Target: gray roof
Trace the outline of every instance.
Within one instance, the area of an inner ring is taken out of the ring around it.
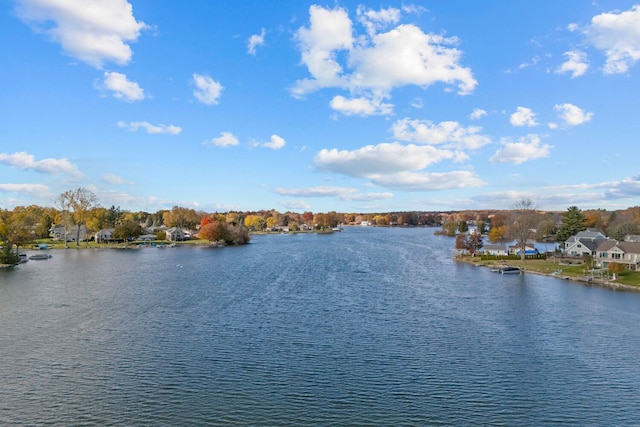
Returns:
[[[640,254],[640,243],[636,242],[618,242],[614,240],[608,240],[601,242],[597,249],[598,252],[605,252],[609,251],[615,247],[619,248],[622,252],[627,253],[631,253]]]

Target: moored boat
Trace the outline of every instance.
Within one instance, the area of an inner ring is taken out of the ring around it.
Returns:
[[[500,269],[500,273],[503,274],[521,274],[522,270],[518,267],[507,266]]]
[[[52,255],[48,254],[44,254],[40,253],[42,254],[36,254],[29,256],[29,259],[32,260],[41,260],[48,259],[52,257]]]

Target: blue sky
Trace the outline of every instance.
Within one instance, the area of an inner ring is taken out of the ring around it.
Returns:
[[[640,205],[640,3],[624,1],[544,0],[533,2],[492,1],[470,2],[464,0],[378,3],[343,1],[325,3],[206,0],[159,2],[150,0],[17,0],[0,3],[0,207],[10,209],[18,205],[52,206],[57,194],[82,186],[95,192],[101,205],[153,212],[176,205],[206,211],[248,210],[371,212],[426,210],[507,209],[526,197],[544,210],[564,210],[568,207],[618,209]]]

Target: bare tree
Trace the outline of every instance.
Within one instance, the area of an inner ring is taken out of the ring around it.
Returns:
[[[529,199],[523,199],[517,203],[513,208],[510,222],[508,226],[508,235],[515,240],[520,250],[521,260],[524,261],[525,257],[525,251],[527,242],[534,233],[534,230],[538,223],[538,215],[534,203]]]

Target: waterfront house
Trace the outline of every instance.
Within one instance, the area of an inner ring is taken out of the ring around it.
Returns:
[[[640,270],[640,243],[636,242],[620,242],[613,240],[605,240],[597,247],[596,261],[599,267],[606,268],[613,262],[626,265],[629,270]]]
[[[482,250],[483,252],[488,255],[501,256],[506,256],[507,252],[505,244],[484,244]]]
[[[185,239],[185,233],[182,229],[175,227],[166,230],[166,239],[173,242],[178,241],[184,241]]]
[[[49,231],[51,237],[55,240],[63,241],[66,233],[66,241],[75,241],[78,234],[78,230],[76,225],[73,226],[65,231],[65,227],[62,225],[54,225]],[[81,223],[79,233],[79,241],[85,241],[87,237],[86,225],[82,224]]]
[[[592,256],[596,256],[597,247],[602,243],[602,239],[597,240],[581,239],[577,239],[569,243],[568,240],[565,244],[564,251],[565,255],[573,257],[581,257],[586,254]]]
[[[590,228],[579,232],[575,235],[568,238],[561,246],[563,254],[567,256],[576,257],[581,257],[586,254],[593,256],[596,256],[597,247],[604,241],[609,239],[601,230]]]
[[[106,243],[112,240],[112,236],[115,229],[113,228],[106,228],[98,231],[94,236],[95,242],[100,243]]]

